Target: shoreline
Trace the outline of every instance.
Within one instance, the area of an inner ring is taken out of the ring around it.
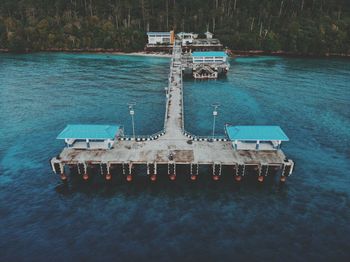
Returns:
[[[229,50],[231,54],[232,53],[233,57],[237,57],[258,56],[276,56],[285,57],[306,58],[350,58],[350,54],[343,53],[337,54],[339,53],[327,53],[323,55],[315,54],[309,54],[295,53],[283,51],[274,51],[254,50],[243,51],[241,50]]]
[[[104,49],[100,48],[92,49],[73,49],[55,48],[45,49],[47,50],[33,51],[28,50],[21,52],[12,52],[8,49],[0,49],[0,53],[27,54],[38,53],[42,52],[65,53],[78,53],[103,54],[124,55],[139,56],[156,57],[171,58],[171,54],[159,51],[160,52],[151,52],[142,50],[142,51],[127,52],[114,49]],[[250,50],[246,51],[229,49],[228,52],[232,58],[237,57],[260,56],[276,56],[285,57],[308,58],[343,58],[348,59],[350,58],[350,54],[342,53],[328,53],[323,55],[313,54],[308,54],[296,53],[281,51],[274,51],[254,50]]]
[[[148,52],[144,51],[124,52],[119,50],[111,49],[101,49],[97,48],[99,49],[49,49],[37,51],[32,51],[28,50],[21,52],[12,52],[8,49],[0,49],[0,53],[23,54],[43,53],[47,52],[52,53],[73,53],[92,54],[101,54],[120,55],[141,56],[154,57],[171,58],[171,54],[166,53],[162,52]]]

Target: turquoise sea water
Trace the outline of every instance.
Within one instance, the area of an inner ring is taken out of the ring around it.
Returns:
[[[186,181],[156,185],[145,183],[106,185],[83,185],[66,188],[51,171],[48,160],[62,149],[63,143],[54,139],[67,123],[117,123],[125,125],[126,133],[132,133],[126,102],[136,101],[136,134],[153,134],[162,128],[165,105],[164,89],[169,71],[169,59],[97,54],[42,54],[0,56],[0,261],[95,260],[212,260],[216,258],[230,261],[234,260],[345,261],[349,260],[350,222],[350,64],[348,60],[279,58],[275,57],[239,58],[231,61],[231,69],[226,78],[214,81],[199,81],[187,80],[184,85],[186,130],[199,135],[210,135],[212,122],[211,104],[217,102],[221,104],[217,121],[217,134],[223,134],[223,123],[280,125],[291,139],[283,148],[285,153],[296,162],[296,170],[285,186],[261,186],[243,183],[239,187],[230,179],[217,183],[207,180],[192,184]]]

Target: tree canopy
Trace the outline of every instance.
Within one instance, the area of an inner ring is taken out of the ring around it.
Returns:
[[[146,39],[145,34],[148,30],[153,31],[168,31],[172,29],[176,31],[203,32],[207,30],[212,32],[229,48],[239,50],[257,50],[274,51],[281,50],[294,53],[307,54],[350,53],[350,1],[346,0],[190,0],[38,0],[1,0],[0,7],[0,47],[15,51],[28,50],[36,51],[52,49],[87,49],[98,48],[131,51],[143,49]]]

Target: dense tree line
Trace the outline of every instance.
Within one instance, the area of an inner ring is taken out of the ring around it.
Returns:
[[[141,50],[146,42],[145,32],[149,30],[154,31],[170,31],[168,30],[203,32],[207,30],[212,31],[228,48],[243,50],[260,50],[275,51],[280,50],[302,54],[350,53],[350,0],[171,0],[0,0],[0,48],[10,49],[14,51],[29,50],[46,50],[51,48],[62,49],[90,49],[94,48],[115,49],[126,51]]]

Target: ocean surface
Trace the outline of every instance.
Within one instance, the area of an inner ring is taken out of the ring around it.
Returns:
[[[132,184],[127,183],[66,186],[51,172],[48,159],[58,154],[64,145],[54,138],[69,123],[124,124],[126,133],[131,134],[131,122],[126,103],[136,101],[136,134],[153,134],[162,128],[165,105],[165,91],[169,70],[169,59],[119,55],[89,54],[40,53],[24,55],[0,54],[0,261],[7,261],[158,261],[350,261],[350,60],[332,59],[308,59],[272,57],[238,58],[231,61],[231,69],[226,78],[212,81],[187,80],[184,85],[186,130],[199,135],[210,135],[212,126],[212,102],[220,103],[216,134],[224,134],[223,124],[280,125],[291,140],[283,145],[284,153],[296,162],[295,171],[284,186],[247,183],[236,185],[232,178],[215,183],[207,179],[194,184],[184,181],[168,182],[152,185],[148,181]]]

